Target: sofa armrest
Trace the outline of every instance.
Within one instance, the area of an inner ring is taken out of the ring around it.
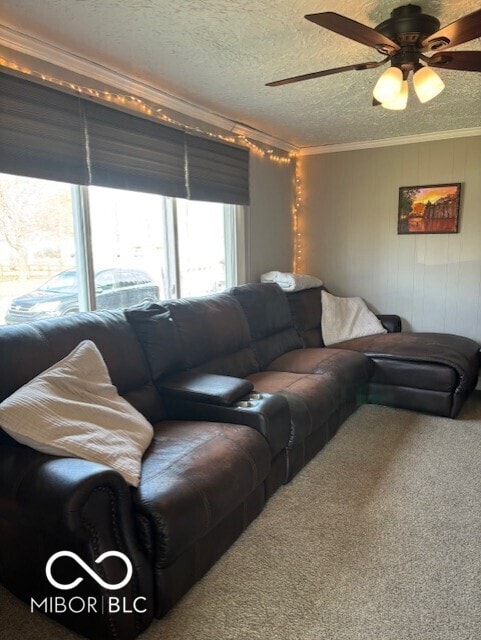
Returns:
[[[289,443],[291,422],[289,407],[286,399],[280,395],[251,392],[229,406],[215,404],[179,396],[167,394],[163,396],[164,404],[169,418],[181,420],[197,420],[246,425],[259,431],[267,440],[273,457],[286,447]],[[160,388],[161,394],[164,389]]]
[[[231,406],[237,401],[241,399],[253,390],[253,384],[246,380],[229,376],[220,375],[197,372],[185,372],[162,381],[158,386],[159,391],[165,396],[222,406]]]
[[[81,535],[82,529],[82,512],[93,492],[101,487],[107,488],[116,495],[117,500],[130,501],[127,485],[119,474],[103,465],[75,458],[56,457],[37,452],[27,447],[13,445],[0,447],[0,513],[10,509],[24,511],[33,519],[38,518],[39,525],[46,529],[52,528],[58,533]]]
[[[382,315],[376,315],[381,322],[383,326],[388,332],[388,333],[401,332],[402,328],[401,323],[401,318],[397,315],[380,314]]]
[[[73,552],[108,583],[119,583],[127,573],[123,559],[112,557],[98,564],[94,561],[102,554],[111,551],[122,552],[130,561],[134,570],[131,580],[119,590],[112,592],[87,577],[84,570],[72,559],[59,558],[52,570],[65,585],[83,577],[82,583],[68,591],[68,597],[93,597],[97,604],[112,595],[124,598],[126,603],[137,602],[142,605],[137,612],[101,611],[98,606],[95,614],[73,616],[67,612],[44,611],[66,626],[86,636],[114,640],[131,640],[150,623],[153,617],[153,573],[146,554],[141,546],[134,523],[130,490],[121,475],[103,465],[75,458],[56,457],[40,453],[24,446],[6,444],[0,447],[0,573],[3,584],[28,604],[33,597],[38,604],[47,598],[63,595],[46,577],[46,564],[53,554],[65,550]]]

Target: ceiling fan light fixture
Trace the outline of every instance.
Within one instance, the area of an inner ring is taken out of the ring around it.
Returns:
[[[406,101],[406,89],[403,83],[413,71],[414,88],[421,103],[425,103],[437,96],[445,87],[443,81],[431,68],[436,67],[456,71],[481,73],[481,50],[454,50],[448,49],[481,38],[481,8],[461,17],[442,28],[437,17],[425,14],[420,6],[411,3],[392,9],[390,17],[373,28],[330,10],[305,16],[306,20],[357,43],[371,47],[386,56],[383,60],[363,62],[299,75],[268,83],[268,86],[278,86],[347,72],[369,70],[390,62],[390,67],[378,78],[373,91],[373,106],[383,105],[387,109],[403,109]],[[431,57],[426,56],[424,52],[431,52]],[[426,65],[420,64],[421,59]]]
[[[420,66],[414,71],[413,80],[414,88],[418,98],[421,103],[425,103],[432,99],[441,93],[445,87],[445,85],[438,74],[432,69],[426,66]]]
[[[407,80],[404,80],[400,91],[394,98],[393,100],[383,102],[382,105],[385,108],[391,110],[403,110],[406,108],[408,99],[408,84]]]
[[[400,68],[393,66],[391,66],[379,77],[373,91],[374,98],[381,103],[393,101],[400,92],[401,92],[403,80],[403,74]]]

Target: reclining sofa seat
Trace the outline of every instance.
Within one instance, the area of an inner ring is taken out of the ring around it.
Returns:
[[[152,378],[168,409],[180,418],[187,416],[202,420],[217,420],[246,424],[261,432],[270,449],[271,468],[265,483],[267,499],[285,482],[285,449],[288,445],[290,430],[290,415],[287,403],[281,396],[272,396],[252,401],[248,392],[253,391],[253,385],[248,379],[249,373],[257,370],[245,321],[236,301],[222,293],[198,298],[171,300],[158,303],[149,303],[124,311],[138,337],[150,366]]]
[[[124,397],[154,425],[154,439],[144,455],[140,485],[131,489],[117,472],[103,465],[84,460],[46,455],[19,444],[0,429],[0,582],[25,601],[60,595],[45,578],[45,563],[54,552],[67,549],[76,552],[109,582],[119,582],[125,575],[125,565],[114,558],[104,562],[101,569],[94,561],[102,552],[116,550],[125,553],[133,563],[134,572],[131,582],[115,594],[131,603],[136,596],[146,597],[148,606],[146,613],[62,614],[60,618],[63,624],[91,638],[115,640],[131,640],[150,624],[154,614],[160,617],[206,572],[262,509],[266,498],[265,482],[270,470],[270,450],[263,436],[248,426],[211,422],[169,419],[152,381],[148,364],[134,332],[121,310],[79,314],[71,317],[1,328],[0,334],[0,401],[38,374],[64,357],[83,340],[90,339],[97,345],[106,363],[113,383]],[[69,593],[69,597],[110,595],[86,575],[84,581]],[[78,565],[65,561],[63,580],[68,583],[78,577]]]
[[[268,344],[266,348],[267,357],[257,348],[249,329],[249,323],[234,291],[197,298],[174,300],[162,302],[162,307],[167,311],[175,329],[175,336],[170,336],[168,343],[184,356],[184,362],[173,354],[172,361],[178,361],[164,377],[157,372],[156,383],[162,394],[169,392],[172,379],[183,372],[217,374],[239,377],[252,382],[256,391],[262,394],[274,394],[282,396],[288,401],[291,417],[291,429],[283,448],[274,452],[272,467],[279,470],[278,482],[288,482],[325,444],[355,405],[352,394],[345,391],[345,379],[356,379],[354,386],[358,388],[365,385],[369,361],[361,354],[339,352],[340,360],[352,362],[354,366],[343,369],[341,375],[334,375],[336,367],[332,366],[330,373],[305,371],[273,370],[264,369],[265,362],[273,353],[273,358],[302,345],[292,322],[286,300],[280,289],[276,288],[275,292],[279,291],[283,305],[280,320],[286,330],[282,332],[276,344]],[[151,351],[144,335],[144,348]],[[286,313],[289,318],[289,327],[285,325]],[[263,307],[260,314],[269,315]]]
[[[330,420],[328,437],[332,437],[344,420],[361,404],[365,401],[366,387],[371,371],[371,364],[368,358],[360,353],[313,347],[305,347],[293,319],[285,293],[277,284],[265,283],[255,283],[235,287],[229,291],[240,303],[248,322],[255,355],[261,371],[250,378],[257,387],[269,387],[269,377],[283,378],[285,382],[285,393],[290,394],[290,380],[295,376],[318,376],[324,383],[328,381],[336,387],[338,396],[335,418]],[[303,465],[317,453],[324,443],[308,440],[303,449],[294,449],[291,455],[293,461],[297,458],[297,465]]]
[[[409,409],[454,418],[458,415],[463,403],[476,386],[481,361],[479,347],[475,341],[459,336],[439,333],[401,332],[401,322],[399,316],[389,315],[378,316],[389,333],[347,340],[329,347],[334,349],[362,353],[369,357],[372,362],[372,373],[368,386],[367,402]],[[321,299],[322,287],[286,294],[295,325],[306,347],[323,346],[321,327],[322,306]]]
[[[255,355],[262,371],[281,371],[304,374],[309,373],[328,375],[339,381],[342,389],[345,413],[343,419],[349,415],[359,404],[359,400],[364,401],[364,389],[371,372],[369,359],[360,353],[351,353],[334,349],[311,347],[304,345],[301,337],[294,323],[286,295],[277,284],[261,283],[244,285],[233,288],[231,292],[240,303],[248,321]]]

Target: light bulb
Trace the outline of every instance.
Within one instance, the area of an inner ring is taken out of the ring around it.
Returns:
[[[401,110],[405,109],[407,104],[408,98],[408,83],[406,79],[402,83],[401,91],[395,96],[393,100],[386,101],[382,103],[383,107],[390,110]]]
[[[403,72],[397,67],[390,67],[379,77],[373,91],[374,98],[381,103],[393,100],[401,90],[403,79]]]
[[[421,103],[425,103],[438,95],[446,87],[437,73],[428,67],[422,66],[416,70],[413,76],[413,82],[415,91]]]

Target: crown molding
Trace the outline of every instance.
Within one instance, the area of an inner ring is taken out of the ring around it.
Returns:
[[[5,25],[0,24],[0,45],[14,51],[48,63],[67,72],[78,74],[116,89],[184,115],[230,132],[236,133],[265,144],[285,151],[296,152],[300,148],[284,140],[255,129],[157,88],[137,80],[120,72],[41,40],[32,35],[20,32]],[[68,77],[61,79],[69,81]]]
[[[268,145],[272,145],[287,151],[298,153],[301,148],[284,140],[248,126],[248,125],[237,123],[231,128],[231,132],[238,135],[242,135],[250,139],[253,139]]]
[[[443,131],[367,141],[304,147],[300,147],[281,139],[219,114],[130,77],[125,74],[41,40],[32,35],[20,32],[0,23],[0,46],[45,62],[67,72],[78,74],[153,103],[199,121],[239,135],[243,135],[258,142],[290,152],[296,152],[303,156],[375,148],[481,135],[481,127]],[[68,77],[62,79],[69,81]]]
[[[453,130],[441,131],[429,133],[395,137],[368,141],[326,145],[311,147],[301,147],[299,150],[299,155],[314,155],[375,148],[417,143],[436,141],[448,139],[481,136],[481,127],[468,128]]]

